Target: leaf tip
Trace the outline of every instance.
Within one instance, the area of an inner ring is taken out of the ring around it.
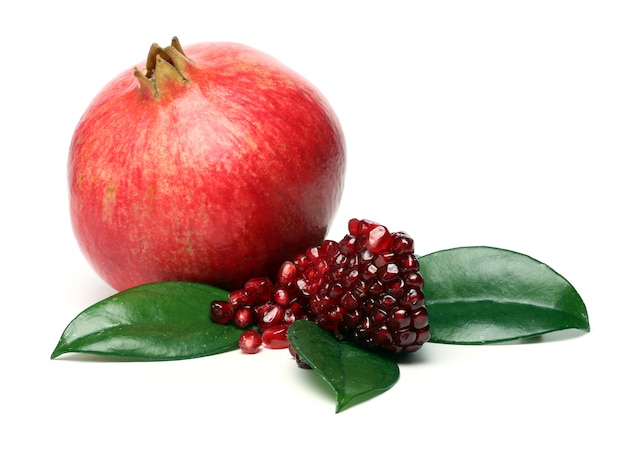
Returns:
[[[55,348],[51,355],[50,354],[50,359],[54,359],[65,353],[66,351],[63,347],[61,343],[59,343]]]
[[[590,324],[588,323],[581,328],[584,332],[590,333],[589,332],[591,331]]]
[[[71,346],[66,342],[64,338],[61,338],[54,349],[50,356],[50,359],[55,359],[63,354],[71,352],[72,350]]]
[[[346,398],[345,396],[341,396],[337,393],[337,398],[335,410],[335,414],[337,414],[341,412],[349,407],[352,400],[353,399]]]

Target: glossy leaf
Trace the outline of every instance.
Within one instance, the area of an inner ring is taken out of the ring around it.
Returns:
[[[65,329],[51,357],[55,358],[64,353],[79,352],[143,360],[176,360],[217,354],[237,348],[241,330],[232,325],[221,325],[212,321],[209,314],[210,302],[219,299],[227,299],[228,292],[208,285],[186,282],[161,282],[135,287],[118,293],[91,306],[78,315]]]
[[[420,257],[421,271],[425,281],[424,288],[431,329],[431,342],[457,344],[478,344],[500,342],[536,336],[555,331],[569,329],[589,330],[588,314],[584,303],[574,287],[564,278],[548,266],[526,255],[501,249],[486,247],[466,247],[441,251]]]
[[[395,362],[346,342],[339,341],[330,333],[324,330],[314,323],[309,321],[300,320],[292,324],[288,331],[288,337],[291,345],[301,359],[315,370],[335,391],[337,398],[336,412],[340,412],[352,403],[375,396],[391,388],[399,380],[399,368]]]

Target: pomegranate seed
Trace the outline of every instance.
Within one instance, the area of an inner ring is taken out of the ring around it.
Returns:
[[[285,311],[285,317],[287,317],[287,313],[291,313],[295,316],[297,321],[298,320],[303,318],[307,315],[307,311],[304,305],[304,304],[297,300],[293,301]]]
[[[284,314],[284,310],[282,307],[275,304],[268,304],[266,308],[260,317],[258,321],[259,330],[264,331],[270,327],[279,324],[283,321]]]
[[[346,235],[340,244],[340,249],[341,253],[347,256],[351,255],[357,252],[357,237],[350,235]]]
[[[284,324],[280,324],[268,328],[263,332],[262,336],[262,340],[263,344],[269,348],[274,349],[281,349],[289,347],[289,342],[287,337],[287,333],[288,325]]]
[[[289,307],[284,312],[283,320],[283,324],[285,324],[289,325],[296,321],[298,318],[297,314]]]
[[[300,254],[294,258],[293,264],[294,264],[297,271],[300,272],[307,269],[310,265],[310,261],[306,254]]]
[[[216,300],[216,301],[211,302],[210,309],[210,315],[213,321],[220,324],[225,324],[231,321],[233,316],[233,311],[232,304],[227,301]]]
[[[386,291],[392,296],[397,299],[401,298],[406,291],[407,291],[405,283],[403,279],[395,279],[387,283]]]
[[[246,290],[242,289],[233,291],[229,295],[229,300],[234,310],[241,306],[252,305],[254,302],[254,298],[251,298]]]
[[[257,320],[262,318],[265,312],[271,307],[275,306],[275,304],[271,302],[264,302],[266,303],[259,304],[255,304],[253,307]]]
[[[360,234],[359,230],[360,230],[361,223],[362,222],[357,219],[350,219],[348,223],[348,228],[350,235],[354,236],[355,237],[359,235]]]
[[[330,262],[334,260],[338,256],[340,252],[339,244],[337,242],[330,240],[325,240],[320,247],[320,253],[326,262]],[[337,263],[336,259],[334,263]]]
[[[355,310],[349,311],[345,314],[344,318],[344,322],[348,330],[354,330],[357,326],[361,318],[361,312],[357,309]]]
[[[262,344],[262,337],[257,331],[253,330],[245,330],[241,335],[238,341],[239,347],[243,353],[249,354],[253,354],[258,352]]]
[[[335,265],[343,265],[347,263],[348,261],[348,257],[342,253],[338,252],[334,259]]]
[[[379,295],[383,292],[385,288],[383,283],[377,278],[376,278],[371,281],[370,281],[368,290],[371,295]]]
[[[362,220],[360,221],[356,221],[358,222],[357,233],[358,236],[367,237],[372,230],[380,225],[372,221],[366,220]]]
[[[422,307],[415,312],[412,316],[412,323],[413,327],[417,330],[422,330],[428,326],[428,316],[426,310]]]
[[[357,309],[359,306],[359,302],[355,296],[351,293],[346,292],[341,298],[340,303],[342,307],[349,311]]]
[[[357,280],[352,287],[352,292],[355,296],[357,299],[361,300],[365,299],[368,295],[367,291],[367,287],[366,283],[362,280]]]
[[[375,253],[379,252],[383,249],[390,247],[393,241],[392,237],[388,230],[383,226],[379,226],[374,227],[369,233],[368,238],[366,244],[369,250]]]
[[[297,274],[297,270],[296,265],[292,262],[287,261],[282,264],[279,270],[277,279],[276,283],[278,287],[288,288],[295,285],[296,278]]]
[[[255,300],[260,301],[265,301],[269,299],[272,294],[273,289],[273,285],[271,281],[267,278],[254,278],[247,281],[244,287],[244,289],[249,295],[254,296]]]
[[[392,251],[388,249],[383,249],[380,253],[376,255],[373,261],[375,266],[378,268],[381,268],[386,265],[393,263],[395,259],[395,255]]]
[[[395,279],[400,275],[400,271],[398,267],[395,263],[391,263],[378,270],[378,275],[384,283]]]
[[[398,307],[396,299],[392,296],[387,294],[381,297],[378,301],[378,305],[385,310],[393,310],[394,308]]]
[[[413,254],[414,242],[412,238],[408,235],[402,232],[393,234],[392,246],[392,250],[398,254],[398,255]]]
[[[387,313],[383,310],[379,309],[376,309],[373,313],[371,319],[372,317],[372,321],[373,325],[377,327],[384,323],[387,317]]]
[[[347,275],[345,279],[344,280],[344,286],[346,287],[350,287],[358,281],[360,276],[359,271],[358,269],[352,269]]]
[[[318,316],[317,320],[317,324],[323,328],[329,331],[334,331],[338,330],[343,318],[345,311],[342,307],[338,305],[334,305],[326,311]]]
[[[408,330],[397,331],[394,335],[394,341],[401,346],[408,346],[414,344],[417,339],[417,333],[414,331],[406,329]]]
[[[424,284],[423,277],[417,272],[410,272],[405,275],[404,280],[407,286],[407,287],[411,288],[420,289],[420,291],[423,287],[423,282]]]
[[[362,278],[366,280],[369,280],[378,274],[378,269],[375,264],[371,263],[365,269],[361,274]]]
[[[381,326],[374,331],[373,335],[373,339],[378,345],[382,345],[391,344],[393,341],[392,336],[389,330],[386,326]]]
[[[389,316],[388,321],[390,328],[397,331],[407,329],[411,324],[415,322],[415,317],[411,317],[410,313],[406,310],[401,308],[396,308]]]
[[[273,301],[277,303],[278,305],[283,306],[287,306],[292,300],[288,290],[284,288],[277,288],[274,292],[273,297]]]
[[[423,306],[424,299],[423,294],[419,291],[415,289],[410,289],[400,301],[400,305],[412,311],[419,308]]]
[[[363,266],[368,266],[370,261],[375,257],[375,252],[370,249],[363,249],[363,250],[360,255],[360,258],[363,264]]]
[[[420,344],[420,345],[427,342],[430,338],[430,331],[427,326],[426,328],[423,328],[418,331],[418,338],[416,342]]]
[[[233,319],[234,324],[240,328],[245,328],[250,326],[254,324],[257,319],[255,311],[249,306],[244,306],[237,309],[234,314]]]
[[[404,272],[415,272],[419,271],[419,264],[417,259],[415,255],[411,254],[409,254],[402,257],[401,261],[401,265]]]

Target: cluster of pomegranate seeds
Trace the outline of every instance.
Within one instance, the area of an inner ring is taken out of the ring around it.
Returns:
[[[288,326],[295,321],[303,319],[313,321],[326,330],[333,332],[339,339],[348,340],[367,347],[396,353],[417,351],[430,337],[427,311],[424,303],[423,282],[411,237],[403,232],[390,233],[386,227],[372,221],[351,219],[348,226],[349,233],[339,242],[328,240],[283,263],[274,282],[267,278],[255,278],[248,281],[243,288],[230,293],[228,301],[214,301],[211,306],[211,318],[218,323],[233,323],[243,329],[257,325],[263,345],[272,348],[285,348],[289,346],[286,334]],[[248,348],[249,344],[244,342],[243,352],[255,353],[259,348]]]

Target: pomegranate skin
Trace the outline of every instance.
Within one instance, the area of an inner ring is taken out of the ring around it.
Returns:
[[[241,287],[252,276],[274,275],[283,261],[323,240],[340,202],[343,189],[346,161],[345,144],[339,121],[323,95],[305,79],[266,54],[236,43],[202,43],[181,48],[172,42],[158,57],[155,70],[125,71],[110,82],[92,101],[76,127],[69,151],[68,170],[71,223],[80,248],[97,273],[117,291],[145,283],[170,280],[203,282],[230,290]]]

